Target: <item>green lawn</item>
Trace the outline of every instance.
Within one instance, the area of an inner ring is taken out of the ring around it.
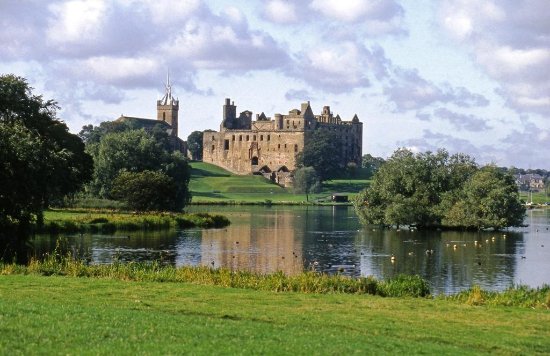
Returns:
[[[0,354],[255,354],[397,354],[547,354],[550,349],[550,314],[548,310],[508,307],[475,307],[443,299],[399,298],[386,298],[364,295],[279,293],[177,283],[139,282],[87,278],[47,277],[31,275],[0,276]]]
[[[544,192],[535,192],[531,194],[527,192],[520,192],[520,199],[526,202],[530,202],[532,197],[532,202],[535,204],[542,204],[546,202],[550,202],[550,197]]]
[[[305,202],[306,198],[305,194],[294,194],[292,190],[283,188],[275,184],[260,176],[244,175],[235,175],[217,166],[202,162],[192,162],[192,175],[190,183],[190,189],[193,195],[193,203],[213,202],[260,203],[265,203],[267,199],[274,203],[296,203]],[[370,181],[362,179],[353,180],[342,179],[329,181],[324,183],[322,191],[317,194],[313,194],[309,196],[309,200],[326,199],[333,192],[350,194],[350,196],[354,195],[366,186]]]

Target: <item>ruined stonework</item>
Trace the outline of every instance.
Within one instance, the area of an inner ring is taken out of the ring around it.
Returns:
[[[295,169],[296,161],[296,156],[308,143],[308,139],[314,130],[331,130],[336,132],[342,140],[341,151],[343,159],[341,165],[353,162],[360,166],[362,153],[362,125],[356,114],[351,121],[342,121],[339,115],[334,116],[331,112],[330,107],[325,106],[320,115],[314,115],[309,102],[301,104],[300,110],[296,109],[291,110],[287,115],[275,114],[273,118],[268,117],[263,113],[256,115],[256,119],[252,120],[253,113],[247,110],[237,115],[236,106],[227,98],[223,107],[223,117],[219,132],[205,131],[203,138],[203,161],[217,165],[237,174],[260,174],[282,185],[288,185],[291,181],[291,171]]]

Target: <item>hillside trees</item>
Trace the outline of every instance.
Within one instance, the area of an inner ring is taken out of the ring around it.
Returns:
[[[84,145],[79,137],[70,133],[67,126],[56,117],[57,104],[54,100],[44,101],[41,96],[33,94],[25,79],[12,75],[1,75],[0,80],[0,224],[4,229],[12,227],[21,235],[25,233],[29,224],[35,220],[41,221],[42,211],[52,200],[59,199],[68,194],[76,192],[92,176],[92,161],[90,156],[85,153]]]
[[[516,187],[511,176],[493,167],[479,168],[469,156],[460,154],[450,156],[445,150],[415,154],[405,149],[398,149],[375,175],[371,186],[356,197],[354,204],[357,212],[363,222],[370,224],[395,225],[415,225],[421,228],[449,227],[473,229],[492,228],[498,229],[508,226],[519,226],[523,220],[524,209],[521,205]]]

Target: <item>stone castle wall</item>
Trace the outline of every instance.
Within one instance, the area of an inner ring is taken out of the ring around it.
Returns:
[[[320,115],[314,115],[308,102],[301,105],[301,110],[295,109],[290,111],[288,115],[275,114],[273,119],[266,117],[264,113],[257,115],[256,120],[252,121],[252,112],[244,111],[237,117],[235,105],[226,99],[223,111],[223,118],[219,132],[205,131],[203,137],[203,161],[217,165],[237,174],[261,174],[274,180],[279,181],[275,173],[281,171],[293,171],[296,167],[296,155],[303,150],[312,132],[316,130],[330,130],[336,132],[341,138],[341,153],[343,158],[342,167],[351,162],[361,165],[362,147],[362,124],[356,116],[350,121],[342,121],[339,116],[333,116],[328,106],[324,107]]]

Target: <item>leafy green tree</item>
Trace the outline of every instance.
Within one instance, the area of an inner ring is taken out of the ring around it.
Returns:
[[[95,170],[93,183],[90,186],[92,194],[104,198],[110,198],[110,192],[112,183],[115,178],[122,170],[126,170],[130,172],[140,172],[146,170],[150,170],[155,171],[161,169],[162,164],[168,161],[169,154],[164,148],[152,135],[148,134],[144,129],[139,130],[134,130],[109,133],[102,137],[99,143],[93,145],[89,152],[93,153]]]
[[[169,159],[162,167],[164,173],[173,180],[175,187],[174,196],[175,200],[173,210],[177,211],[181,211],[185,206],[191,202],[191,193],[189,190],[189,184],[191,172],[191,169],[186,158],[179,152],[175,152],[170,155]]]
[[[112,196],[117,199],[125,202],[127,208],[138,211],[171,211],[176,210],[176,196],[177,188],[174,180],[162,172],[157,172],[145,170],[140,172],[133,172],[123,171],[114,179],[112,189]]]
[[[91,157],[84,150],[84,145],[78,136],[70,134],[66,125],[56,117],[57,104],[53,100],[45,101],[39,96],[33,94],[25,79],[12,75],[1,75],[0,80],[0,224],[4,230],[13,229],[22,236],[27,230],[29,224],[35,220],[40,222],[42,218],[42,211],[51,201],[75,192],[90,178],[93,169]]]
[[[306,142],[303,151],[296,155],[297,167],[313,167],[322,181],[338,176],[343,166],[342,163],[341,139],[334,131],[324,130],[316,130],[306,135]]]
[[[429,152],[415,154],[404,148],[395,152],[375,175],[369,188],[359,193],[354,202],[357,213],[364,223],[390,225],[415,225],[421,228],[431,228],[443,226],[466,228],[493,228],[498,229],[504,226],[517,226],[523,221],[523,211],[517,195],[517,189],[511,176],[495,168],[484,168],[480,170],[470,156],[459,154],[450,156],[445,150],[439,150],[436,154]]]
[[[98,142],[89,141],[86,147],[93,157],[95,166],[94,179],[88,187],[89,194],[103,198],[115,198],[112,193],[113,183],[116,177],[122,172],[128,172],[137,173],[145,171],[161,172],[173,180],[174,187],[173,194],[175,203],[158,210],[180,210],[191,201],[191,195],[188,188],[190,177],[190,169],[187,159],[179,152],[171,152],[165,140],[166,136],[164,131],[152,131],[148,132],[143,129],[135,130],[126,129],[121,131],[117,129],[107,133],[102,133]]]
[[[318,175],[313,167],[303,167],[296,170],[294,174],[294,192],[297,193],[306,194],[306,201],[309,201],[309,194],[319,192],[321,187],[321,184]]]
[[[379,157],[375,157],[370,154],[365,154],[362,158],[362,167],[366,169],[366,174],[368,178],[372,177],[380,168],[385,162],[384,158]]]
[[[443,221],[444,225],[449,226],[456,226],[473,229],[493,228],[498,230],[510,226],[522,226],[526,208],[522,205],[514,179],[511,175],[504,172],[493,166],[485,166],[474,173],[464,185],[459,199],[455,203],[445,214]]]
[[[203,152],[203,132],[201,131],[194,131],[188,136],[187,141],[187,146],[193,160],[202,160]]]

